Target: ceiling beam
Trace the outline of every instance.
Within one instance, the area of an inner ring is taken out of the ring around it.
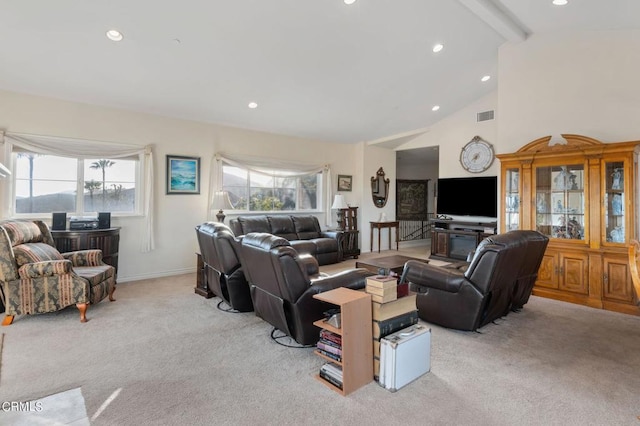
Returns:
[[[423,128],[385,137],[375,140],[367,142],[367,145],[375,145],[381,147],[390,149],[394,149],[408,142],[429,131],[429,128]]]
[[[498,7],[494,1],[490,0],[460,0],[458,1],[470,10],[499,34],[509,41],[514,42],[521,42],[527,39],[527,32],[521,26],[521,25],[508,16],[502,9]]]

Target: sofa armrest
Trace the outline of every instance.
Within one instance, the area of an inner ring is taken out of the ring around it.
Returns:
[[[308,254],[301,254],[297,257],[301,265],[302,264],[306,272],[307,276],[311,277],[319,274],[319,266],[318,262],[312,255]]]
[[[315,278],[311,281],[311,287],[306,293],[318,294],[327,291],[340,287],[344,287],[357,290],[365,288],[366,282],[366,278],[370,276],[376,275],[363,268],[361,268],[344,271],[330,276],[322,276]]]
[[[99,266],[104,264],[102,260],[102,250],[96,249],[91,249],[87,250],[83,250],[72,252],[62,253],[62,255],[65,259],[70,260],[74,267],[91,266]]]
[[[416,261],[408,261],[405,265],[402,277],[402,282],[408,281],[418,288],[418,292],[420,292],[420,287],[432,288],[452,293],[458,292],[465,279],[463,272],[456,269],[450,269],[436,266]]]
[[[18,269],[18,274],[21,279],[30,279],[68,274],[72,272],[72,263],[68,260],[53,260],[51,261],[44,261],[25,264]]]
[[[343,235],[343,231],[338,230],[336,231],[322,231],[320,232],[320,236],[326,238],[331,238],[339,240]]]
[[[374,275],[364,269],[360,268],[347,271],[327,277],[320,277],[313,280],[311,285],[307,288],[295,302],[294,307],[298,312],[296,322],[298,327],[311,327],[312,322],[323,317],[323,312],[330,308],[335,306],[313,298],[313,295],[325,292],[336,288],[343,287],[354,289],[364,289],[366,282],[366,277]]]

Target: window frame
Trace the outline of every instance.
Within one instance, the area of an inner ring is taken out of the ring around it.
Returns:
[[[88,216],[99,211],[85,211],[84,194],[84,164],[87,158],[70,156],[53,153],[47,154],[42,154],[31,151],[15,149],[11,151],[11,162],[13,171],[17,170],[18,153],[27,152],[42,155],[70,158],[76,160],[77,173],[76,188],[76,203],[74,212],[66,212],[71,216]],[[131,211],[118,211],[110,212],[112,217],[133,217],[144,216],[142,194],[144,190],[144,176],[142,164],[144,164],[144,154],[140,153],[128,157],[108,158],[104,156],[105,159],[114,160],[126,160],[135,162],[135,186],[134,209]],[[22,213],[16,212],[16,189],[18,173],[12,173],[11,178],[10,213],[11,217],[22,219],[36,219],[48,217],[54,212]]]
[[[320,171],[308,173],[301,173],[298,171],[281,168],[271,167],[272,172],[270,175],[267,170],[263,171],[254,170],[246,166],[230,163],[222,160],[221,165],[221,180],[220,185],[223,191],[227,191],[224,180],[224,167],[230,167],[240,169],[246,172],[246,188],[247,198],[246,209],[234,209],[232,214],[264,214],[268,213],[275,214],[318,213],[321,213],[324,205],[324,172]],[[284,177],[275,172],[286,173],[291,173],[291,177],[296,178],[296,183],[293,189],[296,194],[296,210],[250,210],[252,189],[259,188],[251,185],[251,174],[259,174],[273,179],[273,184],[271,188],[274,192],[284,187],[276,186],[276,182]],[[316,176],[318,184],[316,192],[316,208],[304,209],[297,208],[300,203],[298,197],[301,179],[305,176]],[[231,185],[235,188],[239,185]]]

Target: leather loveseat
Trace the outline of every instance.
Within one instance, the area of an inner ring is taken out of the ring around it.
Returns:
[[[257,215],[253,216],[240,216],[230,221],[230,228],[237,237],[252,233],[268,233],[288,240],[291,246],[300,254],[309,254],[316,258],[320,266],[335,263],[342,261],[342,243],[343,233],[339,231],[322,231],[317,217],[311,215],[301,216],[279,215]]]

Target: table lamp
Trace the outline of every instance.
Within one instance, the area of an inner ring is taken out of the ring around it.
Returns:
[[[344,213],[342,209],[346,209],[349,207],[345,201],[344,196],[340,194],[336,194],[334,197],[334,202],[330,209],[334,209],[338,210],[337,215],[337,220],[340,230],[345,230]]]
[[[215,191],[214,197],[212,205],[212,209],[214,210],[218,209],[219,210],[216,217],[220,223],[224,223],[225,215],[223,211],[224,210],[234,209],[231,203],[228,192],[224,191]]]

